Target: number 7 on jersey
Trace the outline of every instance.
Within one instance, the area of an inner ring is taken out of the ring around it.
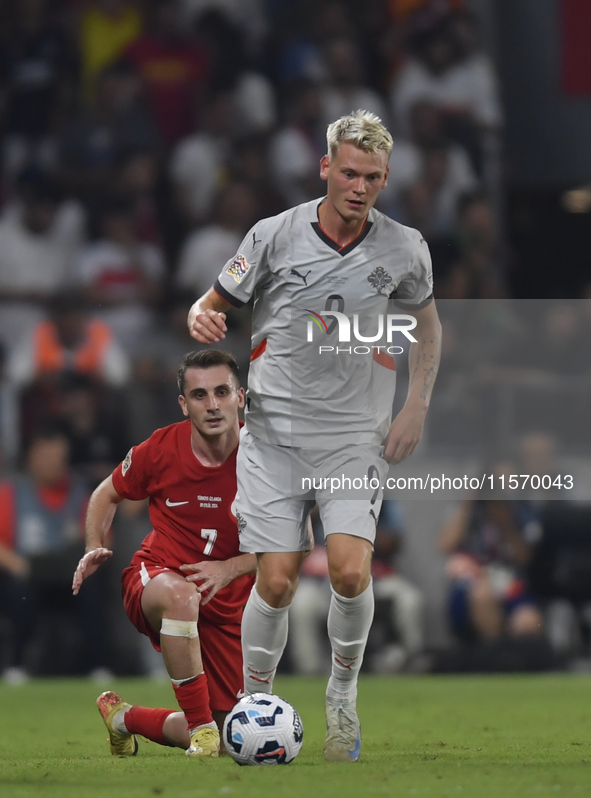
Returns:
[[[218,533],[216,529],[211,529],[205,528],[201,530],[201,537],[207,541],[203,552],[205,556],[209,556],[212,552]]]

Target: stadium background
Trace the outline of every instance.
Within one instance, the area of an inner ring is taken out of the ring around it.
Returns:
[[[72,470],[91,490],[125,454],[130,445],[178,418],[174,377],[178,361],[192,345],[185,326],[187,306],[208,287],[253,221],[323,193],[316,173],[327,121],[360,106],[379,112],[395,136],[389,189],[380,202],[383,211],[421,230],[432,247],[437,299],[453,301],[575,300],[561,304],[565,342],[541,368],[553,384],[550,401],[556,416],[568,412],[571,394],[555,387],[565,380],[560,358],[577,342],[577,359],[571,366],[579,403],[588,407],[591,276],[589,271],[591,192],[591,62],[587,50],[591,19],[585,0],[367,0],[363,3],[297,0],[180,0],[173,2],[110,0],[3,0],[2,5],[2,171],[0,225],[0,425],[3,474],[9,481],[25,467],[26,451],[39,428],[59,429],[71,440]],[[105,669],[126,674],[158,674],[158,665],[126,620],[120,607],[118,575],[149,528],[144,506],[122,507],[113,533],[114,557],[97,579],[84,619],[96,619],[94,642],[83,658],[76,654],[84,641],[75,623],[68,629],[71,606],[61,600],[46,608],[46,625],[34,631],[24,662],[36,674]],[[397,567],[424,595],[424,649],[433,655],[420,667],[455,667],[441,652],[457,650],[447,622],[445,560],[437,550],[438,533],[454,502],[402,501],[404,545]],[[546,611],[549,597],[559,602],[559,629],[575,624],[572,636],[518,656],[516,667],[589,667],[587,589],[570,590],[568,580],[539,601]],[[582,482],[575,507],[563,501],[548,525],[572,531],[570,546],[582,563],[591,563],[591,515],[585,515],[590,483]],[[104,324],[87,360],[56,354],[47,318],[57,323],[61,335],[76,340],[94,319]],[[542,428],[552,440],[554,467],[588,461],[589,439]],[[248,311],[233,316],[227,344],[248,371]],[[32,553],[33,575],[68,574],[72,560],[58,551]],[[0,608],[0,668],[9,668],[14,649],[14,618]],[[422,457],[454,444],[437,438],[434,421],[428,431]],[[535,341],[550,311],[541,305],[529,332]],[[445,380],[438,401],[454,402],[453,381]],[[46,646],[57,628],[63,639],[48,659]],[[15,542],[6,522],[0,534],[9,549]],[[506,433],[517,456],[520,428]],[[113,631],[108,646],[98,631],[106,624]],[[0,575],[4,591],[12,578],[6,566]]]

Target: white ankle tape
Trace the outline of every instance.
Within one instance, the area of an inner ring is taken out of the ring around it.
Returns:
[[[180,621],[163,618],[161,624],[160,634],[177,637],[191,638],[197,638],[198,636],[197,621]]]

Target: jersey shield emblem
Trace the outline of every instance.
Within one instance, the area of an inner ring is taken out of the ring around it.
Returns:
[[[238,531],[239,536],[243,532],[247,525],[247,521],[241,513],[237,512],[236,515]]]
[[[393,283],[393,279],[387,271],[382,267],[380,266],[375,268],[373,272],[367,278],[368,282],[377,290],[378,294],[383,294],[385,290]]]

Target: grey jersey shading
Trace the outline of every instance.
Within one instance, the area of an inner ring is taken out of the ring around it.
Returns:
[[[403,226],[372,208],[360,237],[342,248],[321,230],[318,220],[318,207],[324,199],[317,199],[257,223],[246,235],[236,256],[225,265],[213,288],[232,305],[238,308],[254,297],[252,325],[252,359],[248,382],[246,423],[250,433],[271,444],[331,448],[338,444],[381,442],[387,433],[395,387],[395,365],[392,357],[375,347],[386,341],[363,345],[352,336],[350,343],[339,343],[337,320],[321,314],[327,311],[341,311],[352,321],[357,314],[359,334],[372,337],[378,330],[378,314],[398,313],[423,307],[432,300],[432,270],[429,250],[419,231]],[[319,346],[339,348],[339,352],[320,352]],[[324,319],[328,332],[320,322],[311,321],[316,313]],[[314,341],[307,341],[309,325]]]

